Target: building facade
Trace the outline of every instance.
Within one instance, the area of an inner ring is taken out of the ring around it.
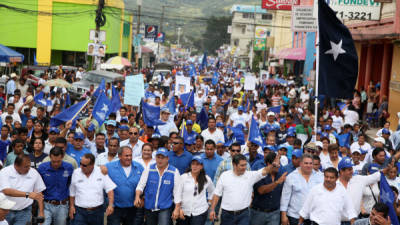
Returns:
[[[90,29],[96,29],[95,20],[98,0],[33,0],[31,1],[7,1],[6,5],[24,10],[23,12],[0,7],[0,30],[2,30],[2,35],[0,35],[0,43],[7,46],[15,49],[25,55],[25,59],[24,64],[32,64],[36,62],[40,65],[57,65],[62,64],[67,65],[82,66],[87,60],[87,55],[88,43],[94,42],[89,40]],[[105,6],[103,11],[106,17],[105,25],[100,29],[106,31],[106,41],[102,44],[106,44],[106,56],[118,55],[130,58],[132,50],[132,27],[133,15],[125,11],[125,6],[123,0],[105,0]]]

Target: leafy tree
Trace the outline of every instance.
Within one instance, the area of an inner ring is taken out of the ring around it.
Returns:
[[[231,23],[232,17],[228,16],[218,17],[211,16],[207,21],[207,25],[205,33],[202,36],[202,40],[203,44],[201,49],[209,52],[209,54],[214,54],[217,49],[224,44],[229,43],[230,41],[230,34],[227,33],[227,28]]]

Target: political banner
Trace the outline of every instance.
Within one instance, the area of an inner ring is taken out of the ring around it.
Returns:
[[[256,78],[253,76],[245,76],[244,86],[244,90],[255,90],[256,84]]]
[[[190,83],[191,79],[190,77],[180,76],[176,76],[175,94],[179,96],[179,95],[187,93],[189,93],[191,89],[191,87]]]
[[[124,103],[128,105],[139,106],[141,100],[144,96],[144,85],[143,74],[138,74],[140,75],[126,76],[125,81]]]

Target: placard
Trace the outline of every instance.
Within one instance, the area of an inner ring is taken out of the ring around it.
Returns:
[[[137,74],[139,75],[127,76],[125,78],[125,83],[124,102],[125,104],[135,106],[139,106],[142,98],[144,97],[144,85],[143,74]]]
[[[255,90],[256,86],[256,77],[252,76],[245,76],[244,86],[244,90]]]
[[[316,32],[318,28],[318,22],[316,18],[314,17],[313,12],[313,6],[293,6],[292,9],[292,31],[295,32]]]

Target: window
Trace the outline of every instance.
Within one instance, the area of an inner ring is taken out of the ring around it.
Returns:
[[[272,14],[262,14],[262,20],[272,20],[272,16],[273,18]]]
[[[246,30],[246,26],[242,26],[242,34],[245,34]]]
[[[239,39],[235,39],[234,42],[234,46],[238,46],[239,44]]]
[[[254,19],[254,13],[243,13],[242,16],[244,18]]]

